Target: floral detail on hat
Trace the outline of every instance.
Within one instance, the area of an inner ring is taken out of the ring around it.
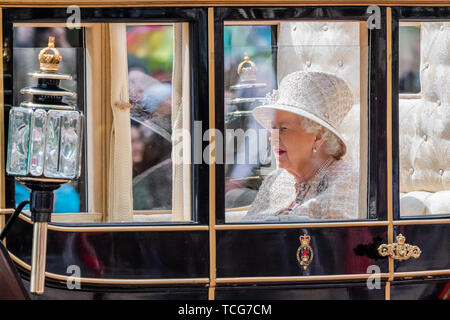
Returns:
[[[269,105],[273,104],[277,102],[279,98],[279,91],[275,89],[268,93],[267,92],[263,105]]]

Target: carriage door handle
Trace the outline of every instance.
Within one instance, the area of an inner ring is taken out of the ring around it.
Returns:
[[[421,254],[421,251],[419,247],[414,245],[406,244],[405,243],[406,238],[400,233],[396,238],[396,243],[388,244],[381,244],[378,248],[378,252],[382,257],[388,256],[396,260],[407,260],[410,258],[419,258]]]

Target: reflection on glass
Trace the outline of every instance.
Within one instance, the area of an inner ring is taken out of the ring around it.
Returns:
[[[32,175],[39,176],[43,174],[45,137],[46,131],[45,132],[46,126],[47,114],[45,110],[39,109],[33,113],[31,129],[32,133],[31,132],[30,157],[30,168],[29,170]]]
[[[401,26],[399,30],[399,89],[400,93],[416,93],[420,92],[420,71],[419,67],[420,63],[420,29],[416,26]]]
[[[226,187],[226,222],[269,222],[331,219],[335,220],[367,218],[365,210],[360,204],[366,202],[359,196],[365,194],[365,181],[359,182],[360,171],[365,172],[366,161],[360,158],[360,133],[365,133],[366,128],[360,126],[360,108],[365,115],[365,86],[367,75],[367,33],[358,22],[282,22],[273,26],[242,26],[230,25],[225,27],[225,69]]]
[[[80,34],[84,30],[71,29],[60,27],[31,27],[21,26],[13,28],[14,35],[13,52],[13,105],[18,106],[22,102],[32,97],[28,95],[19,94],[20,89],[26,87],[34,86],[35,82],[26,74],[39,69],[39,61],[36,59],[41,49],[47,46],[49,36],[53,36],[63,57],[59,70],[61,73],[73,75],[73,81],[66,81],[61,85],[69,90],[75,92],[79,92],[78,84],[82,83],[83,79],[79,79],[78,69],[80,64],[78,59],[81,55],[82,46]],[[85,197],[85,191],[84,174],[79,180],[75,180],[68,184],[64,185],[55,191],[55,205],[54,209],[55,213],[73,213],[86,210]],[[44,155],[44,150],[38,150],[38,140],[42,137],[38,128],[40,124],[36,122],[36,129],[29,134],[32,144],[28,161],[29,169],[32,174],[39,175],[39,172],[46,169],[41,167],[41,160]],[[15,199],[17,204],[24,200],[29,199],[29,191],[22,183],[15,182]],[[63,99],[65,103],[77,105],[79,109],[83,107],[76,98],[71,97],[67,97]],[[55,164],[58,159],[54,159]]]
[[[225,128],[227,133],[226,138],[226,167],[225,172],[226,178],[225,193],[226,205],[228,209],[248,206],[254,201],[264,177],[268,175],[274,168],[274,164],[270,149],[267,143],[268,133],[252,116],[251,111],[263,102],[267,93],[271,92],[276,86],[275,65],[276,50],[274,44],[276,27],[270,26],[225,26],[224,35],[225,96]]]
[[[420,95],[400,95],[399,106],[399,150],[400,206],[400,215],[404,217],[445,215],[450,214],[450,116],[449,110],[450,98],[449,92],[450,86],[448,75],[450,71],[448,63],[450,59],[450,22],[400,22],[400,30],[415,28],[415,45],[420,53],[420,63],[415,69],[418,74],[420,69]],[[409,47],[399,46],[400,67],[408,62]],[[408,60],[403,63],[401,59]]]
[[[172,162],[171,158],[172,146],[172,72],[174,61],[174,26],[129,26],[127,30],[127,34],[129,93],[131,106],[131,133],[133,172],[133,202],[134,210],[165,210],[165,218],[169,217],[172,206]]]

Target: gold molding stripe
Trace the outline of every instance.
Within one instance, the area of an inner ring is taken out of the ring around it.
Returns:
[[[328,228],[351,227],[365,227],[388,226],[390,221],[359,221],[355,222],[323,222],[312,223],[264,224],[226,224],[213,226],[215,230],[248,230],[271,229],[286,229],[309,228]],[[181,226],[173,225],[156,226],[152,225],[142,226],[113,226],[103,222],[99,226],[93,227],[79,227],[55,225],[49,224],[49,230],[70,232],[99,231],[125,231],[124,228],[139,228],[139,231],[150,231],[154,229],[159,232],[162,229],[187,230],[209,230],[209,226],[203,225],[185,225]],[[450,224],[450,219],[416,219],[412,220],[397,220],[393,221],[393,226],[424,225],[441,225]],[[14,209],[0,209],[0,216],[14,213]],[[26,215],[22,214],[18,216],[25,221],[31,223],[31,219]],[[30,211],[24,210],[25,214]],[[134,230],[125,230],[128,231],[136,231]]]
[[[427,225],[434,224],[432,225],[446,224],[450,224],[450,217],[447,219],[424,219],[404,220],[395,220],[393,223],[394,226],[409,225]]]
[[[80,277],[79,279],[81,283],[102,284],[129,284],[133,285],[154,284],[207,284],[210,280],[207,278],[198,278],[160,279],[118,279],[96,278],[86,278]],[[73,277],[53,273],[49,272],[45,272],[45,276],[49,278],[62,281],[73,280]],[[31,266],[10,252],[9,253],[11,259],[20,266],[25,269],[29,271],[31,270]]]
[[[251,206],[249,205],[247,206],[237,207],[227,208],[226,207],[225,212],[234,212],[243,211],[247,211],[249,210]]]
[[[312,228],[328,228],[351,227],[361,227],[388,226],[388,221],[358,221],[354,222],[337,222],[297,223],[293,223],[263,224],[230,224],[218,225],[214,226],[214,230],[249,230],[272,229],[289,229]]]
[[[294,282],[317,281],[325,281],[346,280],[350,280],[367,279],[374,275],[370,274],[352,274],[350,275],[333,275],[311,276],[299,276],[261,277],[245,277],[223,278],[217,278],[215,282],[219,284],[232,283],[250,283],[285,282]],[[389,273],[380,273],[380,278],[389,278]]]
[[[116,231],[125,232],[150,231],[209,231],[209,226],[205,225],[145,225],[141,226],[137,225],[129,226],[108,226],[105,222],[100,226],[82,226],[78,227],[66,226],[54,225],[50,223],[48,226],[48,230],[58,231],[63,232],[118,232]],[[31,218],[21,213],[18,217],[22,220],[28,223],[32,224]]]
[[[16,209],[0,209],[0,215],[2,215],[13,214],[15,210]],[[4,195],[4,192],[1,194]]]
[[[209,168],[209,234],[210,256],[210,278],[208,294],[208,300],[215,300],[216,272],[216,234],[215,227],[216,213],[215,209],[216,203],[216,187],[215,156],[215,151],[210,151]],[[209,118],[210,140],[210,146],[215,145],[214,128],[215,130],[215,65],[214,57],[215,53],[214,48],[214,8],[208,8],[208,62],[209,92]]]
[[[393,243],[394,239],[393,216],[393,193],[392,184],[393,180],[392,153],[392,12],[390,6],[386,10],[386,37],[387,47],[386,51],[387,71],[387,99],[386,103],[387,107],[386,113],[387,119],[386,118],[387,132],[386,137],[387,141],[387,205],[388,231],[388,243]],[[389,275],[389,280],[393,280],[394,266],[394,261],[392,257],[389,257],[388,261]]]
[[[389,281],[387,281],[385,287],[385,300],[391,300],[390,297],[390,286],[391,282]]]
[[[336,0],[317,1],[311,0],[245,0],[231,0],[223,1],[217,0],[213,1],[209,0],[199,0],[195,1],[191,0],[155,0],[151,1],[145,0],[132,0],[128,1],[120,0],[110,0],[106,2],[102,0],[78,0],[70,2],[70,5],[77,5],[83,7],[131,7],[135,6],[146,7],[159,7],[164,6],[168,7],[181,6],[207,6],[211,7],[220,6],[284,6],[288,7],[297,6],[365,6],[371,5],[386,6],[444,6],[448,5],[448,0],[434,0],[430,1],[426,0],[400,0],[392,1],[388,0],[384,1],[364,1],[348,0],[344,1]],[[39,7],[53,7],[68,6],[67,0],[4,0],[0,2],[0,6],[5,7],[28,7],[32,6]]]
[[[430,270],[422,271],[402,272],[395,272],[394,275],[395,278],[404,277],[415,277],[430,276],[449,275],[450,275],[450,269],[441,269],[439,270]]]

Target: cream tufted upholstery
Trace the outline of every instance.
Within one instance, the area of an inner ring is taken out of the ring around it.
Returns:
[[[359,22],[293,22],[291,23],[281,23],[280,28],[280,35],[278,41],[278,53],[277,76],[279,82],[288,74],[298,70],[307,71],[321,71],[333,73],[347,82],[354,96],[354,103],[359,104],[360,94],[360,75],[358,71],[360,70],[360,26]]]
[[[400,99],[399,107],[400,151],[400,204],[402,216],[408,216],[450,213],[450,82],[448,78],[450,71],[450,23],[434,22],[426,22],[421,24],[421,59],[420,70],[421,92],[419,99]]]

